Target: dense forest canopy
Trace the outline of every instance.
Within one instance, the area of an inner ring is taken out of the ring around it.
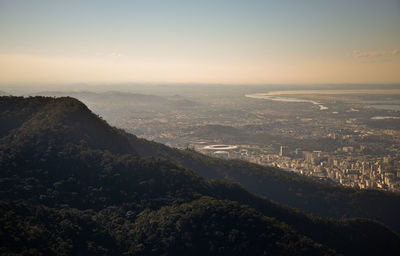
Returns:
[[[226,161],[210,158],[189,150],[185,151],[169,148],[163,145],[143,140],[110,126],[80,102],[72,98],[23,97],[0,97],[0,253],[4,255],[241,255],[374,255],[378,254],[395,255],[400,254],[400,237],[390,229],[399,227],[398,213],[399,195],[377,191],[363,191],[341,188],[320,183],[272,168],[263,167],[239,161]],[[313,216],[275,202],[287,204],[318,215],[329,216],[325,211],[330,211],[331,217],[368,217],[376,220],[358,219],[327,219]],[[274,202],[252,192],[272,198]],[[384,222],[389,228],[377,222]]]

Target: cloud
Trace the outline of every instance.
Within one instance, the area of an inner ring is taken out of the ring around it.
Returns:
[[[111,52],[113,53],[109,54],[109,57],[116,58],[118,58],[122,56],[121,54],[116,52]]]
[[[122,57],[122,54],[118,52],[105,53],[101,52],[97,52],[95,55],[98,57],[112,58],[115,59]]]
[[[354,58],[367,59],[385,59],[398,55],[400,55],[400,50],[396,49],[392,49],[394,50],[382,51],[360,51],[354,50],[352,54],[352,55]]]

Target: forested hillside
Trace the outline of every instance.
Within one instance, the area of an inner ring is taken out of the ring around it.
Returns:
[[[400,194],[396,193],[374,190],[363,190],[322,183],[311,178],[288,172],[272,167],[267,167],[240,160],[228,160],[213,158],[191,150],[181,150],[168,147],[162,144],[152,142],[132,136],[130,140],[141,156],[150,156],[169,159],[181,165],[194,171],[201,176],[210,179],[221,179],[238,183],[248,190],[282,204],[301,209],[304,212],[323,217],[344,218],[355,217],[370,218],[384,223],[400,233]]]
[[[223,174],[224,168],[233,167],[243,162],[227,162],[205,158],[193,152],[179,151],[142,140],[111,127],[78,101],[71,98],[52,98],[36,97],[32,98],[0,97],[0,104],[0,254],[7,255],[213,255],[331,255],[337,254],[352,255],[398,255],[400,251],[400,237],[388,228],[374,221],[362,219],[333,220],[309,216],[298,210],[283,206],[251,193],[235,183],[224,181],[207,180],[188,168],[176,164],[175,162],[186,163],[193,158],[191,165],[205,168],[210,161],[209,174],[220,163],[221,169],[216,176]],[[290,176],[280,175],[278,170],[258,167],[260,173],[271,171],[277,181],[286,179],[296,185],[297,179]],[[162,155],[163,159],[140,156],[151,151]],[[325,187],[308,180],[304,185],[319,186],[321,192]],[[376,198],[391,198],[384,194],[376,192]],[[184,160],[178,162],[179,156]],[[338,188],[326,186],[333,190]]]

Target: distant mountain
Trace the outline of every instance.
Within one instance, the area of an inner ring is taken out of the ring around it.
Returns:
[[[68,91],[70,92],[64,91],[40,91],[42,92],[33,93],[28,96],[35,97],[35,96],[54,97],[71,97],[75,96],[88,97],[94,97],[100,94],[97,94],[99,93],[88,91]]]
[[[168,105],[176,107],[192,107],[197,105],[201,103],[189,100],[184,97],[179,95],[175,95],[168,97],[163,97],[155,95],[142,94],[138,93],[131,93],[116,91],[110,91],[98,93],[94,92],[82,91],[61,92],[55,91],[44,91],[33,94],[32,96],[62,97],[72,97],[76,98],[80,100],[87,100],[89,101],[115,104],[116,101],[120,104],[139,104],[141,103],[157,105]]]
[[[193,131],[193,136],[201,138],[205,138],[213,140],[229,141],[228,142],[239,140],[244,138],[249,137],[248,135],[241,130],[230,126],[218,125],[207,125],[199,127]]]
[[[18,97],[0,97],[0,250],[1,254],[26,255],[123,255],[244,255],[333,255],[339,253],[347,255],[398,255],[400,251],[400,237],[381,224],[370,220],[356,219],[337,220],[312,217],[250,193],[237,184],[224,181],[206,180],[192,171],[174,163],[174,158],[164,159],[142,156],[144,151],[179,157],[192,160],[192,165],[210,163],[211,170],[220,163],[222,171],[228,163],[234,166],[243,162],[217,162],[193,152],[179,151],[154,143],[142,140],[110,126],[94,114],[82,103],[72,98]],[[304,185],[316,186],[312,181]],[[320,187],[333,190],[337,187]],[[278,170],[268,170],[278,175]],[[279,176],[284,180],[290,176]],[[378,192],[377,197],[384,198]]]
[[[196,101],[190,100],[180,95],[174,95],[166,98],[169,100],[169,105],[174,107],[183,108],[192,108],[200,106],[202,106],[202,103]]]
[[[72,97],[76,98],[80,100],[101,101],[105,103],[110,102],[108,103],[113,103],[117,102],[121,104],[122,103],[155,103],[160,104],[165,103],[169,100],[163,97],[153,95],[130,93],[115,91],[111,91],[99,93],[93,92],[83,91],[73,92],[75,91],[67,92],[45,91],[43,92],[39,92],[34,94],[34,96],[60,97]]]

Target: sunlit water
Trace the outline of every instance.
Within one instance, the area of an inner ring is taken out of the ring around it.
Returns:
[[[284,97],[276,96],[272,96],[265,93],[255,93],[253,94],[246,94],[245,97],[259,99],[264,99],[268,100],[284,102],[299,103],[310,103],[319,106],[320,110],[326,110],[329,108],[316,101],[304,99],[296,98]]]

